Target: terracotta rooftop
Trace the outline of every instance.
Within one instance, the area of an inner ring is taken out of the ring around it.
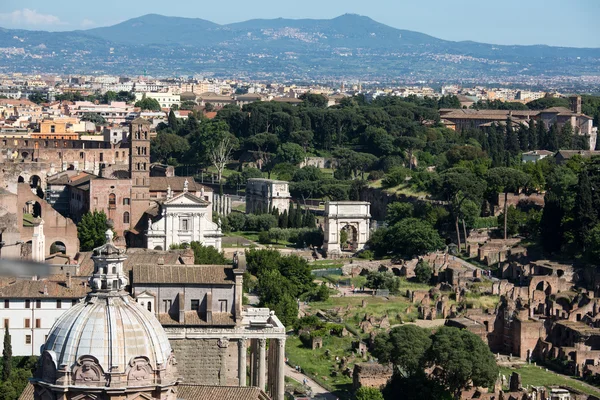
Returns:
[[[192,192],[199,191],[204,187],[205,192],[213,191],[209,188],[196,182],[193,177],[185,177],[176,176],[172,177],[150,177],[150,185],[149,190],[154,192],[159,191],[165,191],[165,193],[170,185],[172,191],[177,192],[183,191],[185,181],[188,180],[188,191]]]
[[[132,249],[127,249],[126,254],[127,258],[124,262],[123,268],[125,273],[129,273],[132,269],[134,265],[158,265],[160,261],[168,265],[183,264],[183,260],[180,258],[186,256],[186,250],[180,250],[160,251],[148,249]],[[94,268],[93,262],[91,258],[93,252],[79,252],[75,258],[80,266],[80,276],[91,276]]]
[[[205,386],[183,383],[178,385],[178,389],[177,398],[184,400],[269,400],[269,398],[262,390],[257,387],[219,386]]]
[[[14,283],[6,286],[0,289],[0,298],[28,298],[30,299],[55,298],[80,299],[88,293],[89,287],[80,280],[74,279],[69,289],[64,282],[57,282],[44,279],[45,280],[18,280]],[[44,294],[46,290],[48,294]]]
[[[271,400],[262,390],[257,387],[219,386],[209,386],[181,383],[178,386],[177,398],[181,400]],[[34,386],[29,382],[17,400],[34,400]]]
[[[225,265],[153,265],[143,264],[133,266],[132,271],[133,271],[132,284],[139,284],[225,284],[229,285],[234,283],[233,267]]]

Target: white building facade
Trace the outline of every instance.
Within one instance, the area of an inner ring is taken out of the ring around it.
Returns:
[[[146,233],[147,241],[147,248],[158,250],[167,250],[173,245],[189,243],[196,241],[206,246],[212,246],[221,252],[221,241],[222,235],[220,226],[212,221],[212,207],[211,203],[194,195],[186,190],[173,198],[169,187],[166,200],[157,202],[156,215],[150,217]]]
[[[79,280],[74,287],[67,287],[67,283],[42,280],[18,280],[18,281],[0,290],[0,319],[2,323],[2,338],[7,327],[11,337],[12,352],[14,356],[26,356],[39,355],[40,349],[45,342],[51,328],[57,319],[80,300],[87,293],[87,288]],[[4,348],[1,342],[0,348]]]

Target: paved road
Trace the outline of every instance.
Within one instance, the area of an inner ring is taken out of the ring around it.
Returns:
[[[306,379],[307,385],[312,391],[312,397],[316,399],[333,400],[337,400],[337,397],[326,389],[307,376],[303,374],[298,372],[293,368],[289,365],[285,364],[285,375],[301,383]]]

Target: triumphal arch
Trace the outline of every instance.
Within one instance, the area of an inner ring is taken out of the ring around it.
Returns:
[[[328,257],[339,257],[343,251],[355,252],[363,249],[369,238],[370,230],[370,203],[358,201],[341,201],[337,202],[328,202],[325,204],[324,239],[323,249]]]

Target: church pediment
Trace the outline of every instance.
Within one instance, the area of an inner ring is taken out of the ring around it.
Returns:
[[[163,204],[167,206],[174,205],[195,205],[208,206],[210,203],[188,192],[185,192],[163,202]]]

